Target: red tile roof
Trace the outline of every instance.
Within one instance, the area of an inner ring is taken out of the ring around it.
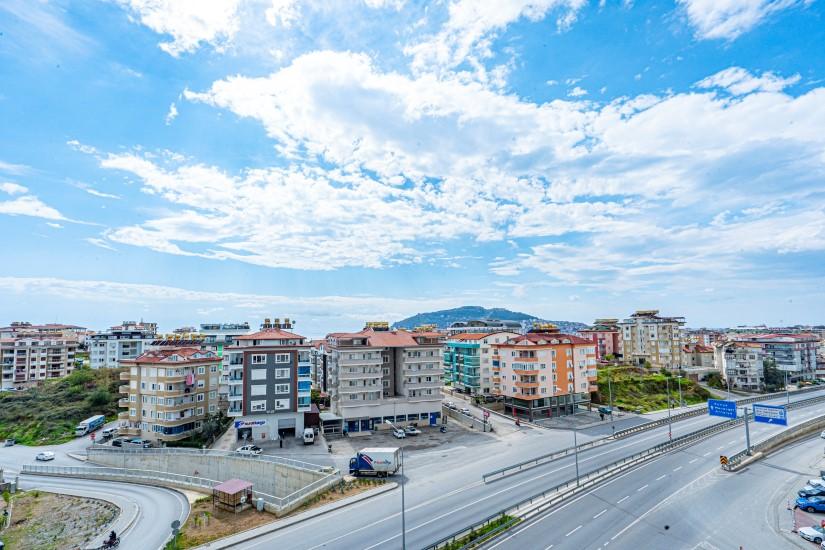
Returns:
[[[530,333],[509,339],[506,344],[497,344],[506,346],[521,345],[526,341],[532,344],[547,345],[557,345],[562,344],[563,339],[572,344],[593,344],[593,342],[574,335],[559,333]],[[555,344],[551,343],[555,340],[557,341]],[[538,344],[543,341],[545,344]]]
[[[272,328],[274,329],[266,329],[250,334],[235,337],[235,340],[257,340],[280,339],[305,339],[305,337],[297,334],[282,330],[283,329]]]
[[[385,331],[376,331],[371,328],[367,328],[361,331],[353,333],[330,333],[327,338],[346,339],[366,339],[368,347],[413,347],[419,345],[415,338],[417,336],[422,337],[438,337],[443,336],[439,333],[418,333],[401,330]]]

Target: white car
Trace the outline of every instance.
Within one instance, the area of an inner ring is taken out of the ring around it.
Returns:
[[[404,430],[400,429],[396,429],[394,430],[393,431],[393,436],[396,438],[401,439],[406,437],[406,434]]]
[[[809,527],[800,528],[798,532],[801,537],[807,540],[815,543],[820,544],[825,540],[825,528],[818,525],[813,525]]]
[[[458,409],[457,408],[454,402],[449,401],[444,404],[448,409],[454,410]]]
[[[255,445],[245,445],[236,449],[236,452],[243,455],[259,455],[262,453],[262,449]]]
[[[47,461],[54,460],[55,458],[55,453],[51,451],[45,451],[38,453],[35,457],[37,461]]]
[[[413,426],[407,426],[404,430],[406,434],[407,435],[412,436],[416,436],[421,434],[422,433],[420,430]]]
[[[825,439],[825,430],[821,432],[820,437],[824,439]]]
[[[464,407],[460,409],[460,412],[466,415],[471,415],[471,412],[469,408],[465,407]]]

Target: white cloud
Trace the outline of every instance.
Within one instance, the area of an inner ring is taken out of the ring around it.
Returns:
[[[581,97],[587,95],[588,91],[578,86],[576,86],[568,92],[568,96],[573,97]]]
[[[478,2],[474,0],[453,0],[448,7],[448,19],[438,33],[405,48],[405,53],[412,58],[411,67],[416,73],[449,71],[466,62],[475,65],[479,70],[481,61],[492,56],[491,45],[497,34],[510,24],[524,18],[534,21],[543,20],[552,10],[557,12],[557,26],[562,29],[567,28],[575,21],[577,12],[585,5],[586,0],[500,0],[493,2]]]
[[[101,198],[118,199],[122,198],[118,195],[102,192],[97,190],[91,186],[85,183],[79,182],[71,182],[72,186],[82,190],[91,195]]]
[[[108,250],[113,251],[118,251],[111,244],[104,239],[91,237],[83,240],[94,246]]]
[[[241,0],[210,0],[205,2],[200,0],[117,0],[137,21],[159,34],[170,34],[173,40],[160,43],[158,47],[176,58],[181,54],[194,52],[204,43],[211,45],[218,52],[222,52],[235,36],[239,29],[239,21],[238,10]]]
[[[690,23],[694,27],[697,38],[704,39],[720,39],[733,40],[756,26],[773,13],[792,7],[810,3],[809,1],[789,0],[676,0],[684,10]]]
[[[64,226],[58,223],[50,222],[46,222],[46,225],[53,228],[58,229],[62,229]]]
[[[406,0],[364,0],[365,5],[371,8],[376,9],[391,8],[397,10],[397,11],[402,9],[406,3]]]
[[[734,95],[742,95],[754,92],[779,92],[796,83],[800,80],[800,75],[797,74],[787,78],[782,78],[769,71],[764,72],[761,76],[757,77],[740,67],[731,67],[705,78],[695,84],[700,88],[711,88],[716,87],[725,89]]]
[[[27,216],[55,220],[66,220],[66,218],[57,210],[47,205],[34,196],[26,195],[15,199],[7,201],[0,201],[0,214]]]
[[[265,12],[265,18],[269,24],[276,27],[281,26],[288,29],[295,22],[300,18],[299,0],[271,0],[270,6]]]
[[[175,119],[178,115],[178,111],[175,103],[174,102],[170,104],[169,109],[165,117],[165,123],[168,127]]]
[[[5,162],[0,159],[0,172],[15,175],[23,175],[29,173],[31,170],[31,168],[25,165],[20,164],[16,164]]]
[[[28,192],[27,188],[21,185],[14,183],[9,182],[0,183],[0,191],[10,195],[23,194]]]

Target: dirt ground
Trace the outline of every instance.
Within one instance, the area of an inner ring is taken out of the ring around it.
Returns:
[[[181,537],[178,543],[179,548],[191,548],[221,538],[279,520],[272,514],[249,509],[236,513],[212,506],[211,497],[203,497],[192,504],[189,517],[181,530]],[[353,496],[378,486],[379,480],[358,478],[344,483],[343,487],[336,487],[313,499],[303,506],[282,517],[288,517],[331,502]]]
[[[106,531],[119,513],[118,508],[109,502],[95,499],[63,495],[34,490],[13,496],[11,525],[0,536],[7,550],[29,549],[50,550],[83,548],[86,542]],[[8,505],[0,499],[0,511]]]

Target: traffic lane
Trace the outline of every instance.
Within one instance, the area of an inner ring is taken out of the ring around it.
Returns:
[[[163,547],[171,531],[171,522],[175,520],[184,522],[189,513],[189,505],[185,496],[178,492],[168,489],[143,485],[80,479],[39,476],[21,476],[21,487],[28,489],[41,487],[45,490],[65,490],[87,491],[99,498],[106,500],[108,495],[112,500],[127,498],[134,502],[138,509],[137,517],[130,527],[122,535],[121,550],[132,550],[158,549]]]
[[[587,494],[597,502],[588,502],[577,499],[559,509],[546,513],[557,516],[557,521],[564,525],[581,517],[586,518],[590,506],[596,509],[601,501],[603,508],[593,511],[600,527],[606,522],[614,524],[627,518],[628,509],[639,510],[645,506],[645,497],[662,498],[674,487],[694,481],[692,477],[702,470],[714,473],[723,478],[731,477],[729,473],[722,472],[718,464],[718,450],[726,437],[731,437],[727,431],[678,452],[668,454],[599,487]],[[499,548],[522,548],[543,542],[544,535],[528,523],[515,537],[509,538]],[[563,539],[553,542],[555,548],[586,548],[590,542],[574,531],[578,525],[587,526],[581,522],[570,527],[573,532],[568,532]],[[753,442],[763,440],[776,431],[776,426],[760,424],[752,430]],[[661,536],[661,543],[665,544],[679,534],[663,528],[658,534],[650,531],[649,535]],[[609,543],[618,534],[614,534],[600,544]],[[803,422],[804,418],[797,418],[793,425]],[[735,439],[744,441],[744,434]],[[620,533],[624,527],[615,531]]]

